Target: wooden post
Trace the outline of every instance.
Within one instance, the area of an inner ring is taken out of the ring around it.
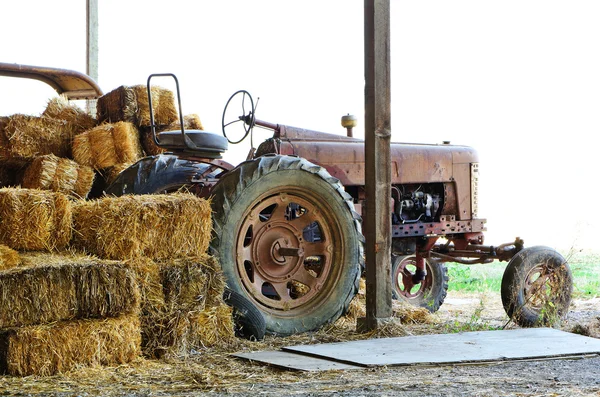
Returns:
[[[366,216],[364,220],[366,243],[366,318],[358,320],[357,329],[366,331],[375,329],[392,316],[391,267],[391,169],[390,165],[391,115],[390,54],[390,0],[365,0],[364,5],[365,31],[365,124]]]
[[[87,0],[86,7],[86,57],[86,74],[92,78],[96,82],[98,82],[98,0]],[[96,102],[92,100],[87,100],[87,112],[95,116],[96,114]]]

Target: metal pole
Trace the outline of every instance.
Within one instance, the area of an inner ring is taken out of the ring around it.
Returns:
[[[98,82],[98,0],[87,0],[86,7],[86,38],[87,36],[86,45],[86,74],[92,78],[96,82]],[[95,116],[96,114],[96,103],[92,100],[87,100],[87,109],[89,113]]]
[[[392,316],[391,299],[391,175],[390,158],[391,122],[390,47],[390,0],[365,0],[364,5],[365,31],[365,132],[366,186],[366,216],[364,220],[366,243],[366,318],[358,322],[358,330],[374,330]]]

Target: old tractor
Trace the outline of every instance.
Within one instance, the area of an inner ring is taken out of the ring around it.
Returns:
[[[357,292],[364,267],[361,215],[366,203],[364,142],[352,136],[352,117],[342,118],[347,135],[317,132],[256,119],[255,103],[247,91],[238,91],[226,103],[222,119],[222,134],[184,129],[177,78],[171,74],[148,77],[148,92],[153,77],[173,77],[176,84],[181,130],[157,132],[153,114],[151,120],[154,142],[168,151],[163,154],[143,158],[124,171],[104,192],[111,195],[168,193],[184,189],[211,200],[213,212],[213,234],[210,249],[220,262],[229,288],[238,297],[249,300],[265,320],[267,332],[286,335],[313,330],[338,318],[346,309]],[[390,200],[393,204],[390,216],[392,239],[392,277],[394,297],[435,311],[443,304],[448,286],[447,261],[470,265],[495,261],[508,261],[501,287],[502,302],[508,315],[521,326],[544,324],[568,313],[572,289],[572,275],[564,258],[552,249],[540,246],[525,248],[522,240],[496,246],[484,245],[485,220],[478,218],[478,156],[472,148],[447,144],[433,145],[392,143]],[[97,98],[102,92],[88,76],[68,70],[0,64],[0,75],[40,79],[71,98]],[[252,135],[254,126],[270,130],[272,135],[249,153],[246,160],[235,166],[221,159],[229,144],[235,144]],[[232,129],[242,134],[234,139]]]
[[[210,249],[221,263],[229,288],[250,300],[262,312],[268,332],[284,335],[313,330],[338,318],[346,309],[357,291],[364,264],[360,216],[366,202],[364,142],[352,136],[353,118],[347,116],[342,119],[347,135],[331,134],[262,121],[256,118],[254,101],[247,91],[237,91],[226,103],[222,120],[222,135],[200,130],[178,130],[153,134],[155,143],[171,153],[144,158],[121,174],[105,193],[114,195],[168,192],[184,188],[200,196],[212,198],[214,230]],[[436,311],[444,301],[448,286],[447,261],[470,265],[495,261],[509,261],[502,281],[501,296],[506,313],[521,326],[542,324],[567,313],[571,298],[572,276],[566,260],[553,249],[541,246],[525,248],[522,240],[496,246],[484,246],[485,220],[477,218],[478,196],[478,156],[473,148],[446,144],[436,145],[392,143],[392,183],[390,194],[393,211],[390,215],[392,238],[392,277],[394,297]],[[252,133],[254,126],[271,130],[273,135],[250,152],[246,160],[235,166],[220,159],[230,144],[239,143]],[[231,139],[231,128],[239,129],[241,136]],[[148,79],[148,91],[153,77],[166,75],[151,75]]]

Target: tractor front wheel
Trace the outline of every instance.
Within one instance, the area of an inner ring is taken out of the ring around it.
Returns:
[[[354,211],[352,200],[338,180],[330,176],[325,169],[300,158],[288,156],[266,156],[244,162],[223,176],[212,192],[213,232],[211,251],[220,261],[228,287],[251,301],[264,316],[267,333],[286,335],[314,330],[337,319],[347,308],[358,289],[363,249],[359,217]]]
[[[501,290],[501,296],[504,308],[507,314],[514,322],[523,327],[551,325],[568,314],[573,286],[571,270],[565,259],[556,251],[547,247],[537,246],[521,250],[512,258],[506,268],[502,279]]]

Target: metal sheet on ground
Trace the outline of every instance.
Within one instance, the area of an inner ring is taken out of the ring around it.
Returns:
[[[438,364],[471,363],[495,361],[552,358],[590,354],[600,354],[600,340],[548,328],[532,328],[526,329],[458,333],[374,339],[367,340],[315,345],[286,346],[282,350],[330,359],[345,363],[369,367],[376,366],[395,366],[421,364]]]
[[[351,369],[364,369],[364,367],[352,365],[326,359],[289,352],[279,351],[263,351],[259,352],[254,352],[233,354],[237,357],[249,360],[275,366],[280,368],[307,371],[346,370]]]

